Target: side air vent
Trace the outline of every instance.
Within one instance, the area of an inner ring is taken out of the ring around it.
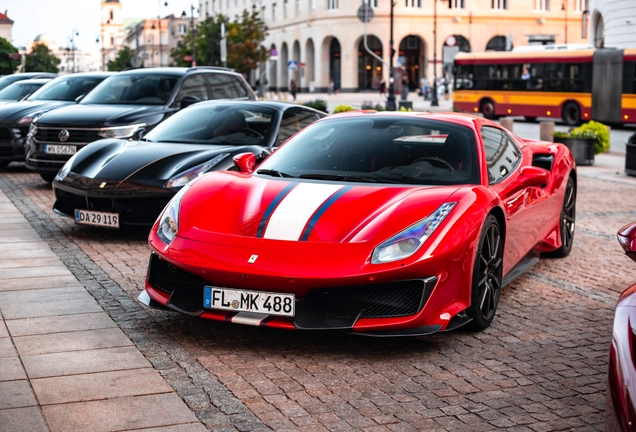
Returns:
[[[548,154],[533,154],[532,166],[539,167],[547,170],[551,172],[554,160],[554,155]]]

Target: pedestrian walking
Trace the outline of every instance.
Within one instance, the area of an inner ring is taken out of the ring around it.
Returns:
[[[332,95],[332,94],[334,91],[334,83],[332,78],[329,79],[329,80],[327,92],[328,92],[328,95]]]
[[[381,96],[384,96],[386,93],[386,82],[382,79],[379,86],[379,91]]]
[[[421,89],[423,98],[424,100],[428,100],[428,96],[430,91],[429,82],[427,78],[423,76],[420,80]]]
[[[401,98],[403,100],[407,100],[408,98],[409,89],[408,84],[408,79],[407,75],[404,75],[402,79],[402,83]]]
[[[295,79],[292,79],[290,85],[290,91],[294,101],[296,100],[296,95],[298,90],[298,86]]]

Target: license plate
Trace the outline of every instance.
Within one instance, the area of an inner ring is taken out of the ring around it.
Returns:
[[[115,213],[91,211],[85,210],[75,209],[75,223],[112,228],[119,228],[119,214]]]
[[[47,154],[52,154],[71,155],[76,154],[77,150],[76,146],[70,145],[44,145],[44,152]]]
[[[204,308],[227,310],[239,312],[253,312],[274,315],[288,316],[293,317],[295,313],[295,296],[292,294],[287,294],[242,290],[205,286],[204,289]]]

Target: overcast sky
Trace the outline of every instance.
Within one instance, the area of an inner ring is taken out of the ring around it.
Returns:
[[[101,20],[100,6],[102,0],[0,0],[0,12],[7,10],[8,17],[14,21],[12,32],[14,46],[21,47],[42,33],[47,35],[61,46],[68,46],[70,38],[74,30],[80,35],[75,38],[75,43],[78,48],[98,55],[101,44],[95,41],[101,36],[100,26]],[[159,12],[159,2],[161,2],[161,12],[163,16],[173,13],[179,16],[185,9],[189,16],[191,0],[168,0],[168,7],[163,6],[164,0],[121,0],[124,18],[152,18],[157,16]],[[199,1],[193,0],[195,8]]]

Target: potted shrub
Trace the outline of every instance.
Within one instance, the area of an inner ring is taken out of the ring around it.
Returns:
[[[634,133],[628,140],[626,144],[626,155],[625,170],[626,174],[632,176],[636,176],[636,133]]]
[[[310,107],[323,112],[328,113],[327,105],[326,101],[319,99],[315,99],[317,100],[305,102],[304,106]]]
[[[609,150],[609,130],[604,124],[594,121],[590,121],[568,132],[554,132],[554,142],[559,142],[565,144],[571,151],[577,165],[594,165],[594,155]]]

